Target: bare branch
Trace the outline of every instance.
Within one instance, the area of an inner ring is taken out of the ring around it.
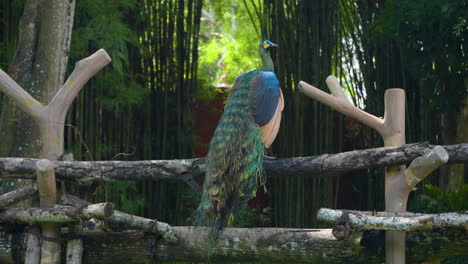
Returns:
[[[336,98],[340,98],[344,99],[350,104],[352,104],[346,96],[343,90],[336,77],[332,75],[331,75],[327,77],[325,81],[332,95],[336,97]]]
[[[378,131],[380,134],[384,133],[384,120],[368,113],[358,108],[351,104],[342,91],[340,92],[337,90],[341,88],[335,79],[330,75],[327,79],[327,83],[332,91],[334,96],[324,92],[317,88],[300,80],[299,85],[299,90],[303,93],[312,98],[324,104],[329,106],[335,110],[340,112],[347,116],[351,117]]]
[[[37,191],[37,186],[35,185],[27,185],[12,191],[4,194],[0,196],[0,208],[3,208],[28,198],[34,195]]]
[[[100,49],[92,55],[77,62],[74,70],[65,83],[57,93],[48,105],[49,111],[62,113],[64,117],[66,113],[73,100],[74,100],[81,89],[86,83],[89,79],[111,62],[111,58],[104,49]]]
[[[0,89],[3,93],[9,97],[26,113],[37,122],[39,122],[45,113],[45,107],[22,88],[10,77],[4,71],[0,69]]]
[[[433,171],[442,165],[446,163],[449,159],[449,155],[445,149],[440,146],[436,146],[435,148],[429,151],[424,155],[420,157],[413,160],[410,165],[405,172],[407,185],[408,184],[411,188],[428,176]]]
[[[172,228],[169,224],[151,219],[146,218],[128,214],[119,211],[115,211],[113,215],[105,220],[111,225],[116,225],[124,229],[139,230],[152,233],[161,235],[165,240],[167,242],[176,242],[177,240],[176,236]]]

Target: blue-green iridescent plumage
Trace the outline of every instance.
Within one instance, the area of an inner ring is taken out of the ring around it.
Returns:
[[[263,159],[264,147],[261,136],[262,130],[256,119],[272,116],[277,107],[279,95],[279,84],[271,69],[266,69],[263,57],[266,53],[271,63],[267,50],[262,55],[262,45],[260,47],[264,68],[246,73],[238,77],[228,99],[222,116],[211,140],[206,163],[206,172],[201,201],[195,216],[197,226],[206,226],[210,228],[209,237],[212,241],[217,240],[220,232],[228,223],[229,219],[236,215],[249,199],[255,196],[257,188],[265,183],[265,175],[263,169]],[[276,95],[273,104],[262,102],[270,100],[270,92]],[[266,110],[261,107],[266,105],[273,110]]]

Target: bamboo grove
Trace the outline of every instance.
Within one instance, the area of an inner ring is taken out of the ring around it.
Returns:
[[[428,141],[434,144],[454,144],[457,138],[450,134],[459,129],[454,121],[458,118],[462,103],[459,99],[466,97],[466,63],[461,62],[461,77],[448,69],[443,59],[450,57],[442,50],[434,56],[435,66],[421,71],[414,64],[424,65],[428,63],[409,56],[411,49],[401,35],[391,34],[396,29],[384,21],[391,15],[392,1],[308,0],[243,0],[254,27],[266,26],[270,39],[280,45],[273,55],[286,103],[283,122],[277,139],[268,155],[282,157],[315,155],[381,146],[382,142],[374,132],[301,95],[297,89],[298,80],[303,80],[322,88],[326,87],[324,80],[330,74],[336,75],[345,86],[354,103],[377,115],[383,115],[383,94],[386,89],[396,87],[405,88],[407,96],[407,142]],[[198,140],[193,132],[195,116],[194,107],[197,93],[207,85],[198,74],[199,48],[206,9],[212,1],[194,0],[140,1],[120,0],[104,5],[99,1],[83,0],[77,2],[69,65],[100,48],[105,48],[113,59],[112,65],[92,80],[79,96],[67,118],[66,131],[66,148],[77,160],[131,160],[185,158],[192,157]],[[245,214],[256,219],[244,225],[256,225],[290,227],[318,227],[314,214],[321,207],[373,210],[383,210],[383,171],[365,170],[325,179],[317,178],[276,179],[267,181],[267,194],[262,194]],[[195,208],[198,195],[184,184],[147,182],[141,184],[117,182],[100,186],[95,199],[115,202],[123,210],[178,225],[189,224],[191,214]],[[14,52],[18,34],[17,29],[24,1],[0,1],[0,67],[6,70]],[[450,17],[463,17],[455,10],[466,10],[466,3],[451,0],[442,23],[452,24]],[[448,186],[446,178],[433,175],[426,182]],[[441,7],[431,1],[423,9],[434,12]],[[419,206],[418,199],[424,188],[414,192],[413,205]],[[461,29],[461,46],[466,49],[466,29]],[[420,0],[406,8],[422,9]],[[466,60],[466,50],[461,49],[460,56]],[[409,32],[417,37],[419,31]],[[403,22],[390,20],[395,24]]]

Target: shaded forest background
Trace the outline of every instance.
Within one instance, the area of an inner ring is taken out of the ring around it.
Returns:
[[[280,45],[272,54],[285,99],[284,117],[279,134],[268,155],[280,157],[306,156],[383,146],[383,142],[374,131],[299,94],[297,82],[303,80],[325,90],[325,78],[331,74],[337,76],[354,104],[378,116],[383,115],[383,96],[386,88],[404,88],[407,95],[406,139],[408,143],[426,141],[435,144],[454,144],[468,141],[468,56],[468,0],[434,0],[365,1],[339,0],[245,0],[241,1],[183,0],[117,0],[111,1],[77,0],[68,69],[70,73],[75,62],[101,48],[105,48],[113,60],[112,64],[90,81],[80,94],[67,116],[65,135],[66,152],[73,153],[76,160],[140,160],[203,157],[230,87],[237,75],[260,66],[257,50],[262,28],[266,28],[270,40]],[[238,219],[238,226],[319,227],[314,215],[320,207],[372,210],[384,210],[384,187],[383,170],[364,170],[327,178],[268,179],[266,194],[260,191],[257,198],[251,201]],[[115,182],[102,185],[94,197],[96,201],[111,201],[125,211],[177,225],[188,225],[200,195],[183,183],[137,182]],[[435,172],[411,194],[407,210],[422,212],[449,211],[467,209],[468,193],[466,164],[445,167]],[[25,0],[0,0],[0,69],[7,70],[15,51],[18,35],[18,26]],[[17,144],[8,150],[2,149],[1,156],[23,156],[26,149]]]

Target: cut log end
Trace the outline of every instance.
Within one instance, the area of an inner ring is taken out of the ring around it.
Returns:
[[[102,48],[100,49],[94,54],[90,56],[102,56],[105,60],[106,61],[111,62],[112,60],[108,53],[103,49]]]
[[[55,166],[54,165],[52,162],[47,159],[42,159],[36,162],[36,166],[37,170],[38,170],[42,172],[53,170]]]
[[[449,155],[447,151],[441,146],[436,146],[435,148],[434,146],[433,152],[438,158],[441,162],[446,163],[447,163],[449,159]]]

